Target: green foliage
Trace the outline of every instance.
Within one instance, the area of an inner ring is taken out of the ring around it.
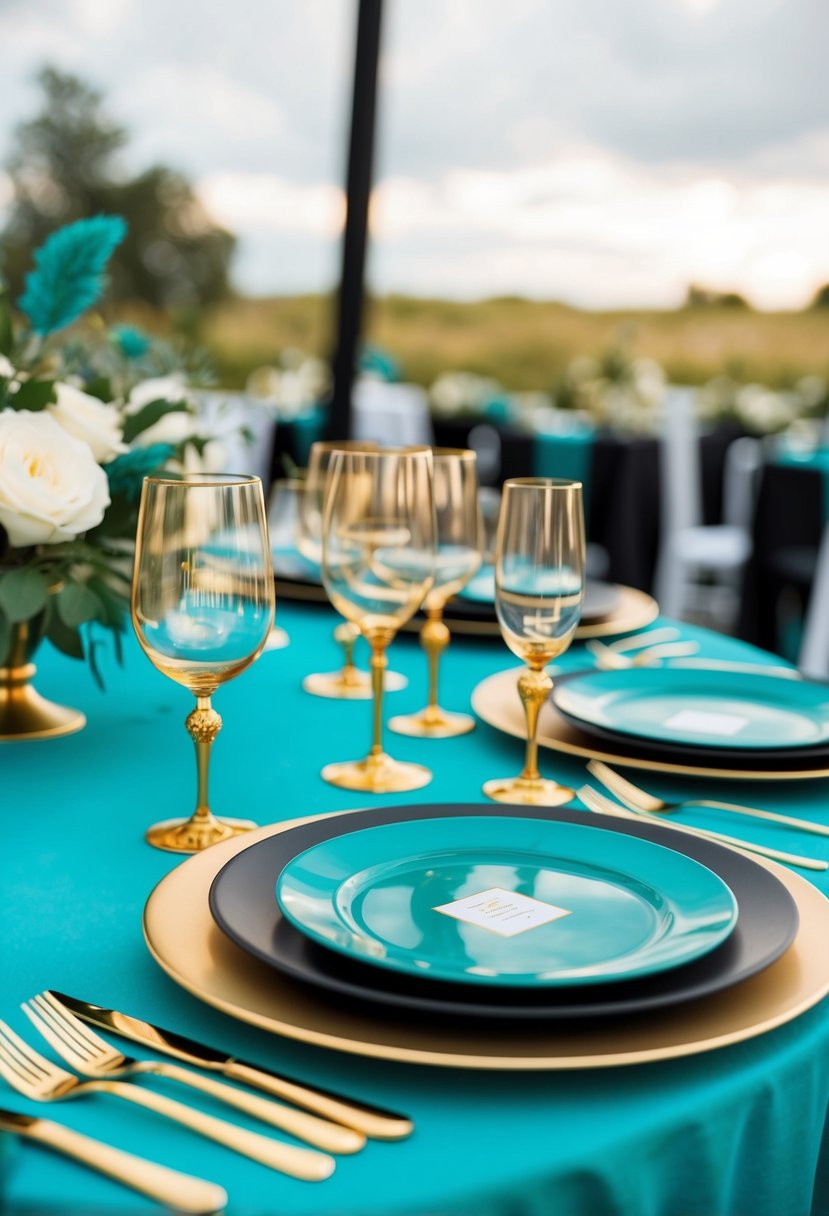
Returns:
[[[9,570],[0,576],[0,608],[8,622],[15,623],[27,620],[39,614],[46,606],[49,594],[49,580],[35,568],[23,567]]]
[[[123,215],[130,230],[111,267],[110,300],[139,299],[162,308],[193,308],[229,295],[229,267],[236,239],[213,223],[182,174],[162,165],[152,166],[131,180],[123,180],[115,155],[127,144],[127,132],[108,114],[101,94],[77,77],[46,66],[38,76],[43,99],[41,111],[16,129],[16,146],[6,165],[15,192],[9,219],[0,239],[5,255],[4,273],[15,297],[19,292],[34,249],[59,225],[103,213]]]
[[[6,407],[18,410],[41,411],[49,404],[56,400],[54,382],[50,380],[31,379],[21,382],[14,393],[9,393],[2,404]]]

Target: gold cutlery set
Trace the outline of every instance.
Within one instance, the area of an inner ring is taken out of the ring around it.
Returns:
[[[399,1141],[414,1129],[405,1117],[303,1084],[120,1013],[48,991],[21,1005],[31,1024],[74,1073],[43,1056],[9,1026],[0,1020],[0,1074],[11,1088],[36,1102],[57,1102],[97,1094],[120,1098],[185,1126],[196,1133],[284,1175],[304,1181],[322,1181],[333,1174],[336,1155],[351,1155],[364,1147],[368,1138]],[[221,1211],[228,1198],[222,1187],[141,1158],[75,1132],[64,1124],[0,1109],[0,1130],[15,1133],[76,1159],[173,1209],[195,1213]],[[312,1147],[305,1147],[239,1126],[132,1082],[140,1076],[160,1076],[202,1093]],[[124,1055],[90,1028],[90,1023],[169,1055],[268,1092],[267,1099],[205,1076],[193,1069],[155,1059],[138,1060]]]

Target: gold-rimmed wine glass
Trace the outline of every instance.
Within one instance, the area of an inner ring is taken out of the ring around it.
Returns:
[[[304,484],[304,492],[299,511],[297,544],[301,554],[319,573],[322,561],[322,524],[325,488],[332,453],[337,450],[379,452],[380,444],[369,440],[341,440],[337,441],[317,441],[311,446]],[[313,695],[336,699],[364,700],[372,698],[372,684],[370,674],[357,667],[354,661],[354,647],[360,636],[359,628],[351,621],[345,620],[334,629],[334,640],[343,647],[344,657],[343,667],[338,671],[309,673],[303,680],[303,689]],[[384,691],[396,691],[407,687],[408,679],[400,673],[386,670],[384,678]]]
[[[366,759],[326,765],[322,778],[342,788],[379,793],[409,791],[429,783],[432,773],[424,766],[394,760],[383,751],[382,699],[387,648],[400,627],[415,614],[433,583],[436,535],[432,483],[432,451],[427,446],[373,452],[336,450],[331,454],[322,526],[322,577],[333,607],[358,627],[371,648],[371,670],[374,701],[372,746]]]
[[[145,839],[157,848],[187,854],[257,826],[252,821],[217,819],[208,802],[208,771],[211,746],[223,723],[210,700],[219,686],[240,674],[254,661],[265,645],[274,617],[274,585],[262,487],[259,477],[224,474],[194,474],[177,477],[153,477],[144,480],[139,513],[132,594],[132,620],[140,645],[156,669],[194,693],[197,704],[184,723],[195,744],[197,767],[197,803],[192,818],[166,821],[150,828]]]
[[[532,805],[556,806],[574,799],[574,791],[540,775],[537,762],[537,722],[540,709],[552,690],[553,680],[544,667],[569,647],[579,620],[584,591],[585,537],[581,483],[562,479],[518,478],[504,483],[496,539],[495,566],[495,605],[501,633],[509,649],[528,665],[518,680],[518,690],[527,720],[526,761],[518,777],[486,781],[482,791],[495,801]]]
[[[304,481],[298,478],[280,478],[273,481],[268,495],[267,518],[274,577],[307,579],[316,573],[299,555],[297,542],[301,499],[304,492]],[[287,647],[290,643],[290,637],[284,628],[274,622],[264,649],[268,651]]]
[[[433,477],[437,535],[437,547],[434,582],[422,605],[426,619],[420,631],[420,642],[427,655],[429,671],[428,699],[425,708],[413,714],[396,716],[389,721],[389,729],[403,735],[438,738],[461,735],[474,729],[475,719],[469,714],[446,711],[438,703],[438,672],[440,656],[450,642],[450,631],[443,618],[446,602],[466,585],[480,567],[482,538],[478,496],[477,460],[475,451],[467,449],[433,448]]]

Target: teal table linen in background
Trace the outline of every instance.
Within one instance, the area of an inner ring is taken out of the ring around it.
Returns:
[[[583,485],[583,496],[586,514],[589,510],[594,434],[592,428],[583,426],[570,431],[538,431],[533,438],[533,475],[540,477],[550,477],[581,481]]]
[[[0,747],[3,841],[0,859],[0,1015],[38,1047],[36,1036],[17,1006],[47,986],[124,1010],[296,1076],[410,1114],[417,1126],[412,1139],[398,1144],[371,1143],[360,1155],[340,1158],[334,1178],[317,1185],[287,1179],[143,1111],[100,1096],[49,1108],[29,1103],[0,1083],[0,1105],[56,1117],[91,1135],[223,1184],[230,1194],[229,1216],[821,1216],[829,1211],[829,1144],[822,1144],[829,1094],[829,1001],[770,1034],[722,1050],[646,1066],[532,1074],[465,1071],[384,1063],[290,1042],[237,1022],[179,989],[151,959],[141,936],[141,913],[149,892],[182,859],[150,849],[141,838],[148,824],[191,811],[195,794],[194,759],[183,721],[193,704],[187,692],[156,672],[130,639],[123,668],[105,663],[106,693],[97,690],[84,667],[42,647],[36,684],[43,694],[84,710],[88,728],[66,739]],[[300,679],[310,671],[335,669],[342,657],[331,636],[337,618],[326,608],[279,604],[277,616],[292,638],[289,648],[265,653],[249,671],[220,690],[214,701],[225,722],[212,757],[211,800],[217,813],[250,816],[262,824],[327,811],[419,802],[482,802],[482,780],[519,771],[523,745],[483,725],[459,739],[423,741],[388,735],[390,752],[432,766],[434,782],[415,794],[372,797],[334,789],[318,777],[322,763],[364,755],[370,739],[370,704],[321,700],[301,692]],[[157,1210],[147,1201],[69,1162],[24,1145],[2,1159],[3,1216],[40,1212],[109,1216]],[[829,822],[826,780],[793,783],[705,782],[648,774],[644,785],[667,797],[695,791]],[[455,639],[442,662],[442,702],[463,709],[476,682],[515,661],[498,639]],[[390,664],[410,677],[409,689],[386,696],[388,713],[415,711],[426,696],[426,663],[415,637],[403,636],[391,647]],[[738,834],[786,849],[829,858],[829,841],[742,819]],[[542,749],[541,771],[576,787],[585,779],[584,763]],[[743,644],[683,626],[710,657],[759,657]],[[144,1081],[162,1091],[242,1122],[243,1117],[162,1081]],[[590,665],[586,650],[575,645],[561,664],[569,670]],[[722,827],[722,817],[701,812],[691,822]],[[829,878],[808,875],[826,892]]]

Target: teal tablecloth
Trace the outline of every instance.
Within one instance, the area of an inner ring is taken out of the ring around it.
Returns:
[[[179,861],[144,845],[141,831],[154,820],[190,811],[194,793],[193,753],[182,724],[191,703],[187,693],[164,678],[129,644],[124,669],[109,665],[106,693],[98,692],[83,667],[45,648],[40,655],[40,691],[83,708],[90,722],[82,733],[59,741],[0,747],[3,834],[0,861],[0,1014],[31,1039],[35,1037],[17,1004],[48,985],[141,1015],[254,1059],[410,1113],[418,1128],[409,1142],[371,1145],[358,1156],[340,1159],[335,1177],[321,1185],[291,1181],[125,1104],[98,1097],[48,1109],[74,1127],[224,1184],[235,1216],[810,1216],[829,1212],[829,1146],[822,1152],[829,1088],[829,1002],[759,1039],[699,1056],[646,1066],[536,1075],[481,1073],[385,1064],[291,1043],[236,1022],[179,989],[150,959],[141,935],[141,911],[151,887]],[[278,612],[293,641],[287,650],[271,652],[215,698],[225,723],[214,754],[211,797],[218,812],[250,814],[262,824],[303,814],[363,806],[370,798],[335,790],[318,778],[322,761],[359,756],[369,743],[369,705],[319,700],[300,692],[302,674],[335,667],[339,656],[331,638],[334,616],[326,609],[293,605]],[[14,1151],[5,1172],[4,1216],[64,1212],[101,1216],[152,1210],[152,1204],[68,1162],[24,1145]],[[518,770],[521,744],[481,725],[465,738],[424,742],[390,735],[390,751],[432,765],[436,778],[426,790],[378,802],[479,800],[482,779]],[[443,661],[444,702],[459,709],[479,679],[514,662],[498,640],[456,640]],[[770,785],[723,783],[720,795],[827,820],[827,782]],[[391,649],[392,664],[412,677],[408,690],[388,696],[389,711],[414,710],[426,696],[426,666],[414,638],[401,638]],[[829,858],[829,842],[746,821],[744,835]],[[583,764],[544,752],[543,769],[573,784],[584,778]],[[705,653],[718,657],[745,653],[742,645],[699,631]],[[655,792],[678,793],[692,784],[648,776]],[[15,1096],[0,1082],[0,1104],[45,1112]],[[586,653],[574,647],[565,663],[584,665]]]

